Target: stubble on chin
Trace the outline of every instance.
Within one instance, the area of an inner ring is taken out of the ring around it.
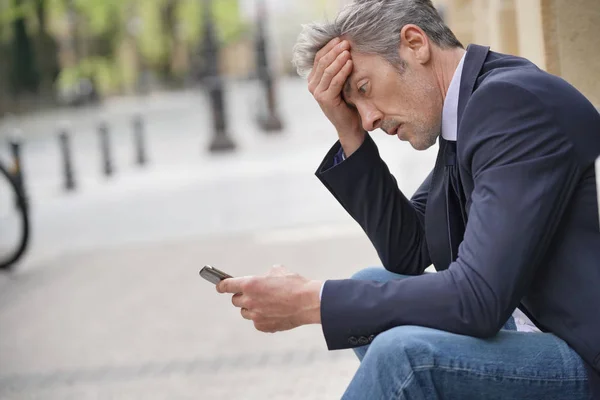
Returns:
[[[440,129],[430,129],[426,130],[422,130],[420,134],[416,135],[415,139],[411,140],[411,144],[414,149],[418,151],[423,151],[428,149],[434,145],[437,141],[437,140],[440,135]]]

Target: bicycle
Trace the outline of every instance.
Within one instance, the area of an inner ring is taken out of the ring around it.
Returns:
[[[0,270],[11,270],[26,252],[29,243],[30,229],[29,206],[24,192],[15,174],[11,173],[0,160]]]

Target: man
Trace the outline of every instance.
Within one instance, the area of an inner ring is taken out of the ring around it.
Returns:
[[[360,0],[348,6],[333,23],[307,25],[299,39],[293,59],[300,73],[308,76],[308,87],[340,137],[319,167],[316,175],[369,236],[385,268],[364,270],[349,280],[312,281],[276,268],[269,276],[226,279],[217,286],[220,292],[235,293],[232,302],[260,330],[273,332],[311,323],[321,323],[329,349],[355,348],[362,363],[343,397],[347,399],[590,399],[600,399],[600,231],[596,195],[594,160],[600,152],[600,115],[583,95],[563,80],[545,73],[524,59],[492,52],[474,44],[465,49],[440,19],[430,0]],[[434,169],[409,201],[400,191],[368,133],[379,128],[423,151],[439,141],[439,152]],[[510,317],[517,306],[536,326],[535,332],[515,331]],[[423,273],[433,263],[438,273]]]

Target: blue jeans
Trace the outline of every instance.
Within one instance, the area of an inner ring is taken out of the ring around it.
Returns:
[[[370,345],[354,349],[361,363],[342,399],[349,400],[408,399],[412,400],[433,399],[449,399],[466,400],[475,399],[494,400],[498,399],[589,400],[591,396],[584,363],[578,355],[563,341],[552,334],[517,332],[512,316],[502,330],[493,338],[481,339],[418,326],[399,326],[379,334]],[[405,278],[404,276],[392,273],[382,268],[368,268],[354,275],[352,279],[383,281]],[[410,307],[410,304],[399,304],[398,307]]]

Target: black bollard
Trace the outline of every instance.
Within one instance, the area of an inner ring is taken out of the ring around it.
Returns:
[[[263,106],[258,108],[258,123],[261,129],[267,132],[276,132],[282,130],[283,125],[277,111],[273,74],[269,66],[267,51],[267,36],[265,30],[267,22],[266,7],[263,0],[257,0],[257,26],[256,49],[256,61],[257,73],[260,83],[264,90],[264,95],[265,101],[260,104]]]
[[[110,151],[111,151],[108,125],[104,122],[101,122],[98,127],[98,133],[99,137],[101,154],[102,164],[102,170],[105,176],[109,177],[109,176],[113,175],[114,170]]]
[[[135,157],[135,161],[137,165],[142,166],[147,163],[147,155],[145,146],[144,129],[143,118],[139,114],[134,116],[133,123],[134,141]]]
[[[75,190],[76,186],[73,171],[72,159],[71,154],[70,137],[65,127],[59,134],[59,142],[63,163],[64,185],[64,190],[69,191]]]
[[[212,0],[203,0],[204,32],[204,44],[203,48],[205,67],[203,75],[204,79],[204,84],[207,88],[211,106],[213,125],[213,136],[209,148],[210,152],[221,152],[234,150],[236,146],[228,133],[226,124],[225,105],[223,81],[220,75],[219,66],[219,49],[218,40],[216,36],[212,12]]]

